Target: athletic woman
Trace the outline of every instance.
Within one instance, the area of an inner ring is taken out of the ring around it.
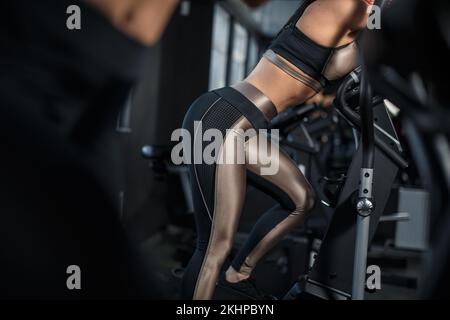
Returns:
[[[270,158],[271,164],[279,170],[274,174],[262,174],[264,164],[258,159],[262,156],[258,141],[262,136],[254,135],[250,137],[242,133],[249,129],[265,129],[271,119],[288,108],[302,103],[318,93],[329,83],[345,76],[357,66],[358,54],[355,42],[359,32],[367,23],[368,9],[374,2],[369,0],[305,0],[272,43],[256,67],[245,80],[232,86],[204,94],[195,101],[187,113],[183,126],[191,133],[193,145],[200,144],[203,151],[206,146],[202,140],[197,122],[201,122],[203,132],[211,128],[220,130],[225,138],[213,164],[197,163],[189,166],[194,193],[195,215],[198,237],[196,250],[185,271],[182,287],[184,297],[203,300],[212,298],[223,265],[231,250],[245,196],[246,178],[278,200],[281,207],[270,210],[257,221],[249,237],[220,280],[224,284],[251,294],[251,286],[248,281],[252,271],[261,257],[292,229],[303,222],[314,205],[314,191],[294,162],[280,150],[279,156]],[[234,154],[238,146],[242,143],[246,161],[217,161],[227,154]],[[273,146],[268,138],[269,150]]]

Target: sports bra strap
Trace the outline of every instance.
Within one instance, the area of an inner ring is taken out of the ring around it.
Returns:
[[[326,47],[318,44],[296,27],[297,23],[309,5],[316,0],[305,0],[270,45],[264,56],[267,59],[288,74],[318,92],[330,82],[340,79],[342,75],[344,76],[357,67],[358,61],[357,57],[358,49],[354,42],[342,47],[334,48]],[[302,72],[300,73],[283,60],[286,60]]]

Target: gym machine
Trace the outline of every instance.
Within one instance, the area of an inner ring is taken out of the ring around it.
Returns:
[[[298,299],[310,296],[318,298],[342,300],[349,299],[359,300],[364,298],[366,278],[366,262],[368,248],[386,204],[399,169],[405,169],[408,165],[407,161],[403,159],[400,153],[402,149],[383,99],[377,96],[372,96],[371,88],[363,72],[359,68],[345,79],[340,87],[334,104],[341,116],[361,133],[361,142],[346,175],[345,182],[339,194],[332,219],[311,271],[297,282],[286,295],[283,299]],[[350,103],[357,106],[351,109]]]

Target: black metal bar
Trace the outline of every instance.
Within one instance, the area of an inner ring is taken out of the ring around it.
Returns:
[[[234,18],[230,15],[229,23],[228,44],[227,52],[226,69],[226,75],[225,82],[226,86],[229,86],[231,81],[232,58],[234,43],[234,38],[235,22]]]
[[[251,42],[252,38],[250,33],[247,29],[246,31],[247,35],[246,52],[245,60],[244,65],[245,75],[250,72],[249,67],[250,54]]]
[[[349,87],[353,84],[355,80],[353,78],[349,77],[341,86],[338,91],[337,96],[337,103],[335,103],[336,108],[343,114],[348,121],[354,126],[361,131],[361,120],[360,116],[347,105],[346,98],[346,92]],[[408,161],[403,158],[403,157],[393,150],[383,141],[379,137],[375,136],[374,139],[375,145],[392,161],[400,168],[405,169],[409,167]]]
[[[249,14],[250,10],[245,10],[247,9],[244,4],[243,4],[238,1],[233,1],[228,0],[224,1],[217,1],[217,4],[221,6],[226,12],[230,14],[230,16],[247,30],[250,34],[258,39],[268,38],[272,38],[272,35],[266,33],[261,26],[261,24],[257,23],[251,15]]]
[[[361,76],[360,93],[360,103],[361,125],[361,130],[363,157],[362,168],[373,169],[374,160],[375,142],[374,125],[373,120],[372,97],[372,91],[365,72],[362,72]]]
[[[375,145],[392,161],[400,168],[404,169],[408,168],[409,164],[407,160],[406,160],[400,155],[396,152],[387,144],[379,138],[380,137],[375,136]],[[356,128],[360,129],[361,125],[361,121],[359,115],[354,111],[347,108],[340,108],[339,110]]]

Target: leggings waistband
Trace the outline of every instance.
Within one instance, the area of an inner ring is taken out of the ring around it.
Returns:
[[[264,115],[268,121],[272,120],[277,114],[277,110],[275,106],[271,100],[258,89],[248,82],[244,81],[237,83],[231,87],[238,91],[254,104]]]

